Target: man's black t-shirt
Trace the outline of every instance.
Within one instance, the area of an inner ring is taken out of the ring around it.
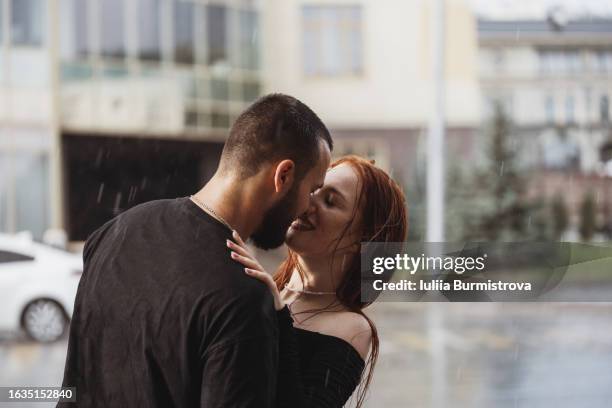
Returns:
[[[70,330],[68,350],[63,385],[76,387],[78,407],[208,407],[242,407],[265,408],[274,405],[278,356],[278,331],[272,296],[263,283],[246,275],[243,266],[230,259],[226,239],[231,239],[231,231],[199,208],[188,198],[149,202],[130,209],[96,230],[88,239],[83,254],[85,266],[78,290]]]

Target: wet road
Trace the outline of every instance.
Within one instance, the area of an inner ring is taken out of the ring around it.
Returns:
[[[542,303],[470,303],[422,304],[376,304],[372,314],[379,328],[381,340],[381,355],[370,397],[366,406],[371,407],[574,407],[609,407],[612,400],[612,304]]]
[[[61,386],[67,344],[66,340],[50,344],[41,345],[27,340],[21,335],[10,333],[0,333],[0,386]],[[55,407],[55,403],[30,402],[26,403],[16,403],[0,402],[0,407],[12,408],[29,407],[42,408]]]
[[[377,324],[381,340],[380,357],[366,407],[529,407],[582,408],[609,407],[612,400],[612,304],[538,303],[458,303],[436,304],[414,303],[384,303],[373,306],[370,314]],[[0,386],[51,386],[60,384],[64,364],[66,341],[49,345],[37,345],[9,335],[0,336]],[[0,403],[0,407],[51,407],[55,404],[36,403],[32,404]]]

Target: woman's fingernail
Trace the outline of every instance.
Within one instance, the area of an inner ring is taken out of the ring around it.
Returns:
[[[236,253],[232,251],[231,253],[231,257],[234,258],[236,257]]]
[[[248,268],[245,268],[244,271],[248,274],[252,273],[251,272]]]

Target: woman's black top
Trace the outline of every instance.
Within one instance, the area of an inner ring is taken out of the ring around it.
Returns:
[[[278,311],[279,329],[279,367],[277,389],[277,408],[321,408],[342,407],[351,395],[359,383],[365,365],[364,361],[352,345],[340,338],[293,327],[293,320],[286,305],[282,310]]]

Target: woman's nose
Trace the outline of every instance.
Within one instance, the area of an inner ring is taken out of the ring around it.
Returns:
[[[309,204],[305,214],[308,215],[309,215],[315,212],[316,210],[317,202],[318,198],[316,194],[314,194],[314,193],[310,195],[309,200]]]

